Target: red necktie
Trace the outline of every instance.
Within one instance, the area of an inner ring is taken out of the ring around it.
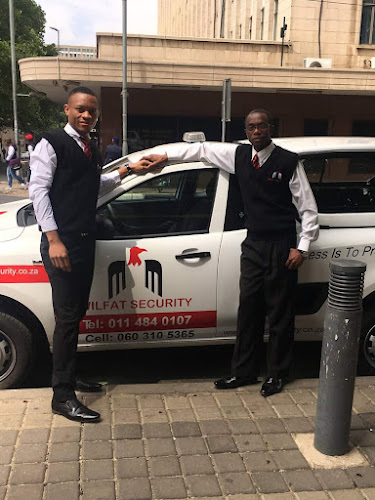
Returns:
[[[260,167],[259,159],[257,154],[255,154],[252,160],[252,161],[254,168],[259,169]]]
[[[82,137],[81,136],[81,140],[84,145],[84,150],[83,150],[87,157],[91,160],[92,158],[92,154],[90,140],[86,138]]]

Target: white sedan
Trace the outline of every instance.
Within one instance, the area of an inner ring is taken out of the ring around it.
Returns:
[[[222,344],[234,342],[239,289],[240,244],[245,237],[244,214],[235,177],[210,164],[198,162],[168,164],[161,170],[141,176],[132,175],[125,178],[120,186],[98,199],[96,259],[94,279],[87,314],[80,325],[79,350],[101,350],[161,346]],[[323,137],[276,139],[276,143],[299,154],[315,193],[320,215],[320,237],[312,246],[307,260],[299,271],[299,287],[295,336],[297,340],[321,340],[322,336],[329,277],[329,261],[336,259],[356,259],[367,263],[364,290],[364,315],[360,360],[371,369],[375,368],[375,178],[375,140],[371,138],[344,138]],[[21,385],[33,367],[39,366],[52,340],[54,321],[50,286],[39,253],[40,235],[30,200],[24,200],[0,205],[0,389]],[[153,149],[128,155],[129,161],[135,161]],[[107,172],[122,163],[122,158],[108,166]]]

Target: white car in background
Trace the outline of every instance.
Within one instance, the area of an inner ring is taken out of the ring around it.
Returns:
[[[186,345],[210,345],[234,342],[239,289],[240,244],[245,237],[244,216],[235,177],[208,163],[170,163],[161,169],[142,176],[133,175],[125,178],[120,186],[98,199],[96,264],[88,311],[81,324],[78,350],[101,350]],[[321,340],[322,335],[329,276],[329,261],[336,259],[357,259],[367,264],[364,287],[364,316],[360,355],[361,362],[371,370],[375,368],[375,172],[375,138],[319,137],[276,139],[276,143],[300,155],[316,197],[320,216],[320,237],[311,247],[309,257],[300,270],[295,340]],[[39,253],[40,235],[30,200],[24,200],[0,205],[0,389],[21,385],[33,367],[40,366],[52,340],[54,321],[50,287]],[[128,161],[136,161],[153,150],[129,154]],[[106,167],[107,172],[122,163],[122,158]]]

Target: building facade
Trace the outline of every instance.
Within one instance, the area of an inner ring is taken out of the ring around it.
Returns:
[[[221,100],[223,79],[232,79],[232,119],[227,132],[227,140],[243,139],[243,117],[252,107],[267,107],[275,114],[277,135],[375,135],[375,55],[374,13],[372,5],[355,0],[344,0],[321,3],[317,0],[251,0],[172,0],[160,0],[159,35],[129,35],[127,44],[128,122],[130,149],[139,149],[160,143],[180,140],[185,130],[203,130],[209,140],[221,140]],[[103,149],[114,135],[121,137],[122,34],[97,33],[97,58],[48,57],[19,60],[22,81],[35,90],[45,92],[50,99],[63,104],[69,91],[77,85],[86,85],[93,88],[101,98],[102,112],[98,127],[100,144]],[[285,17],[287,26],[283,43],[276,28]],[[251,34],[249,26],[252,11],[253,15]],[[224,18],[220,17],[224,5]]]
[[[375,33],[375,3],[371,0],[352,0],[334,1],[302,0],[158,0],[159,9],[158,24],[159,34],[176,37],[211,38],[217,39],[236,40],[270,41],[281,42],[281,29],[286,23],[287,27],[284,33],[284,40],[291,48],[284,64],[298,66],[304,63],[304,59],[315,59],[319,58],[329,60],[324,63],[336,68],[371,68],[374,55]]]
[[[81,58],[96,58],[97,54],[97,50],[96,47],[83,46],[63,45],[58,46],[58,53],[60,57]]]

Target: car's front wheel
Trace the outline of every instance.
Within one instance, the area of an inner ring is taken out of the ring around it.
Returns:
[[[5,389],[18,386],[27,376],[32,365],[33,355],[33,350],[32,335],[29,329],[19,320],[8,314],[0,313],[0,389]]]
[[[375,312],[371,306],[363,311],[363,322],[359,352],[359,367],[360,371],[364,374],[369,374],[373,375],[375,371]]]

